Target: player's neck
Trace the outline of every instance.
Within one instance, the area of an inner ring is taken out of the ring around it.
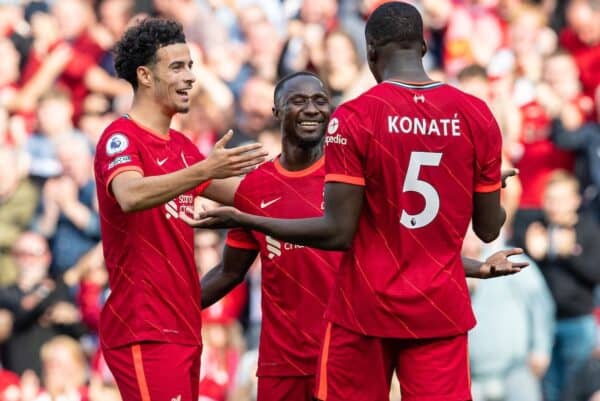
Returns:
[[[297,145],[284,142],[282,145],[282,152],[279,161],[282,167],[290,171],[297,171],[305,169],[309,167],[319,160],[320,160],[323,155],[323,148],[320,144],[309,148],[303,148]]]
[[[128,116],[140,125],[152,131],[157,134],[164,136],[168,136],[169,130],[171,124],[172,116],[166,114],[161,111],[160,106],[143,100],[134,98],[134,102]]]
[[[415,83],[428,82],[432,81],[430,77],[427,74],[422,63],[422,59],[413,55],[415,54],[406,54],[402,51],[397,51],[384,66],[381,76],[383,80],[395,80]]]

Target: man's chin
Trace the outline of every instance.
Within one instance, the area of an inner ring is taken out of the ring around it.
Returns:
[[[323,136],[318,136],[314,137],[304,137],[300,138],[299,143],[300,147],[305,148],[312,148],[321,145],[323,140]]]

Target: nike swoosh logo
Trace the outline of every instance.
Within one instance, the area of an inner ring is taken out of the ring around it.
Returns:
[[[162,160],[158,160],[157,158],[157,164],[160,166],[162,166],[168,159],[169,158],[165,158]]]
[[[274,199],[270,201],[264,202],[266,201],[261,201],[260,208],[263,209],[267,207],[280,200],[282,198],[281,196],[279,197]]]

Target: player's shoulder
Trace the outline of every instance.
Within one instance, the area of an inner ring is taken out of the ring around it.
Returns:
[[[275,158],[266,161],[260,165],[253,171],[245,175],[240,184],[240,189],[248,190],[248,187],[254,191],[259,191],[264,188],[268,187],[272,185],[273,177],[276,172],[275,162]]]
[[[253,204],[264,197],[264,195],[271,193],[278,185],[275,178],[276,174],[276,169],[274,165],[274,159],[265,162],[251,172],[245,175],[241,181],[236,191],[235,199],[235,205],[238,207],[243,207],[243,205]]]
[[[465,92],[455,86],[446,84],[443,89],[447,92],[447,96],[452,99],[458,104],[462,107],[468,112],[476,112],[480,113],[489,111],[489,108],[486,102],[480,98],[471,94]]]
[[[96,155],[101,155],[105,154],[109,157],[113,155],[121,152],[127,148],[132,140],[136,136],[135,131],[128,119],[124,117],[120,117],[108,125],[104,130],[100,137],[96,146]]]

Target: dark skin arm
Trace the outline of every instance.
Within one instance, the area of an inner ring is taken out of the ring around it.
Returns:
[[[202,309],[209,307],[223,297],[242,282],[258,254],[258,250],[251,250],[232,247],[225,245],[222,261],[202,277],[201,282],[202,293],[201,298],[201,305]],[[523,253],[521,249],[516,248],[499,251],[493,254],[484,262],[464,257],[462,259],[466,277],[486,279],[518,273],[521,269],[527,266],[527,262],[511,262],[507,257]]]
[[[224,207],[201,213],[193,218],[186,214],[180,216],[185,222],[194,227],[221,228],[242,227],[259,231],[284,241],[327,250],[345,250],[349,248],[357,228],[364,195],[364,187],[355,185],[334,182],[325,184],[325,211],[322,217],[299,219],[279,219],[257,216],[243,213],[234,208]]]
[[[202,277],[201,282],[201,305],[202,309],[206,308],[215,303],[243,281],[246,274],[252,265],[258,254],[258,250],[251,250],[232,247],[225,245],[222,261]]]
[[[491,242],[499,236],[500,229],[506,220],[506,213],[504,209],[500,204],[500,190],[488,193],[475,193],[473,199],[473,227],[474,231],[481,240],[485,242]],[[501,172],[501,178],[502,188],[505,188],[507,179],[518,174],[518,169],[511,168]]]
[[[473,214],[472,219],[473,229],[477,236],[483,241],[488,243],[494,240],[498,237],[500,230],[506,219],[506,212],[500,204],[500,190],[490,192],[478,192],[473,195]]]

